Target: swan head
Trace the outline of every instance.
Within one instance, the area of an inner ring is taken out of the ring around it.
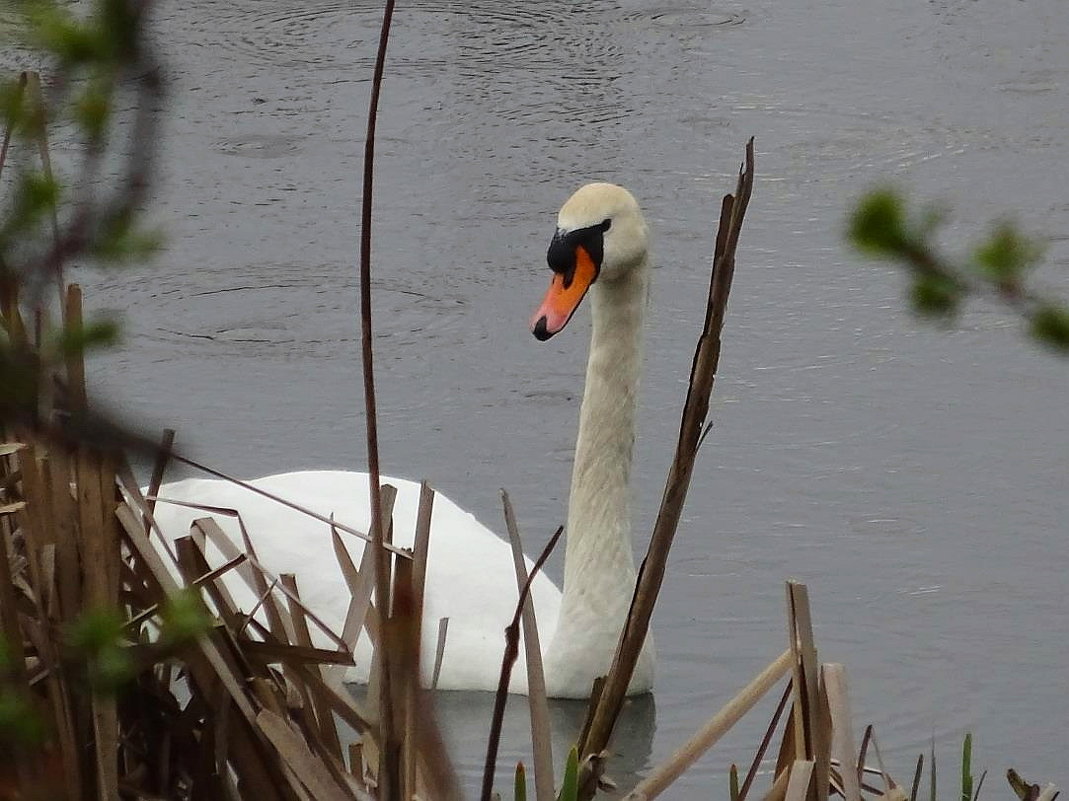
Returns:
[[[648,243],[647,227],[635,198],[625,188],[609,183],[589,183],[577,190],[559,210],[556,232],[547,252],[547,261],[554,274],[547,294],[532,320],[532,333],[543,342],[564,328],[594,282],[612,282],[624,279],[646,262]]]

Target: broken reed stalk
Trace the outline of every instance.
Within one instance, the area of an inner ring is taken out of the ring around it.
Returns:
[[[790,650],[786,650],[747,685],[670,757],[651,771],[626,797],[626,801],[648,801],[655,798],[710,748],[790,670],[793,660]]]
[[[383,547],[383,524],[380,491],[380,472],[373,362],[371,285],[371,234],[375,137],[379,99],[382,85],[386,54],[394,8],[394,0],[385,1],[370,94],[364,150],[360,252],[360,292],[362,357],[371,516],[371,531],[375,553],[377,603],[384,620],[389,609],[390,588],[389,575],[389,557]],[[380,799],[400,799],[399,744],[391,722],[394,716],[391,707],[391,678],[387,660],[383,660],[379,691],[381,748],[378,776]]]
[[[735,195],[724,195],[713,259],[709,298],[704,326],[696,348],[687,396],[683,410],[678,443],[646,557],[643,561],[631,607],[605,686],[598,699],[587,735],[579,745],[583,758],[598,754],[606,748],[619,715],[634,668],[646,638],[653,610],[663,579],[669,551],[680,519],[708,410],[719,361],[722,328],[734,270],[736,247],[753,185],[754,173],[754,148],[752,138],[747,142],[745,166],[740,170]],[[581,783],[581,797],[592,799],[596,786],[589,778]]]
[[[160,443],[160,448],[154,463],[148,486],[148,495],[153,499],[146,502],[150,514],[154,512],[156,502],[155,498],[163,481],[168,461],[168,454],[173,450],[176,431],[170,428],[165,428]],[[146,516],[145,522],[146,532],[150,529],[150,523]]]
[[[844,801],[860,801],[860,775],[862,763],[854,764],[855,748],[845,670],[842,664],[829,663],[822,666],[822,676],[828,699],[832,728],[837,734],[832,743],[838,747],[837,757],[839,761],[843,787]]]
[[[553,535],[534,564],[530,573],[519,595],[513,618],[505,632],[506,643],[488,738],[487,755],[485,760],[481,795],[481,801],[491,801],[493,790],[493,783],[502,724],[512,668],[518,655],[520,619],[526,602],[529,596],[531,583],[541,569],[561,537],[564,529],[561,525]]]
[[[784,801],[805,801],[812,783],[811,779],[814,772],[815,764],[814,760],[795,760],[791,767],[784,796]]]
[[[786,587],[787,610],[790,646],[794,661],[794,701],[788,735],[784,740],[784,749],[790,744],[789,756],[782,748],[779,764],[799,759],[814,761],[813,780],[808,793],[809,801],[823,801],[827,794],[830,753],[830,714],[827,708],[827,698],[819,684],[819,667],[813,633],[807,586],[795,581],[788,581]]]
[[[524,642],[528,681],[528,702],[530,713],[531,733],[536,801],[553,801],[554,777],[549,712],[536,616],[532,598],[529,594],[523,603],[523,622]],[[515,515],[508,493],[502,488],[501,494],[506,525],[513,556],[518,588],[522,589],[529,580],[526,568],[522,541]]]

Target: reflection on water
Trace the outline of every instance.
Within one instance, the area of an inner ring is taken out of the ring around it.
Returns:
[[[486,692],[440,692],[433,695],[437,721],[461,782],[466,788],[479,788],[482,778],[495,694]],[[656,724],[656,703],[653,695],[627,699],[613,740],[606,776],[624,790],[633,786],[650,763]],[[503,719],[495,788],[508,787],[512,779],[511,771],[519,761],[531,766],[531,735],[530,716],[526,696],[510,696]],[[575,743],[583,725],[587,709],[586,701],[549,699],[551,742],[555,769],[559,776],[569,751]],[[366,702],[366,691],[359,687],[351,687],[359,702]],[[528,769],[529,782],[533,780],[533,773]]]
[[[455,756],[457,769],[463,783],[469,787],[478,787],[482,774],[489,726],[493,705],[493,693],[437,693],[435,705],[448,747]],[[649,763],[656,726],[656,704],[652,694],[628,700],[621,718],[612,747],[613,756],[607,775],[625,789],[632,786]],[[508,770],[520,761],[530,765],[530,720],[526,697],[510,696],[503,724],[499,760],[500,769],[496,786],[507,787],[511,778]],[[582,727],[587,707],[585,702],[555,699],[550,701],[551,738],[555,765],[559,772]]]
[[[427,479],[499,530],[498,486],[508,486],[529,542],[540,542],[562,521],[586,349],[586,315],[550,343],[535,343],[525,325],[546,281],[544,254],[559,203],[585,179],[614,179],[635,191],[652,222],[656,260],[634,477],[637,539],[648,530],[660,496],[706,287],[712,221],[751,134],[757,137],[758,179],[740,252],[713,410],[716,427],[704,447],[657,616],[657,725],[641,714],[625,774],[663,758],[784,647],[783,578],[809,582],[822,657],[847,663],[858,721],[875,722],[884,754],[899,770],[934,737],[949,753],[966,727],[976,731],[976,764],[1064,782],[1066,607],[1059,588],[1069,567],[1064,525],[1069,516],[1068,375],[1063,365],[1024,343],[999,309],[977,307],[950,333],[919,326],[903,309],[901,277],[888,267],[860,262],[839,244],[850,200],[871,183],[892,178],[955,209],[947,247],[963,246],[993,217],[1016,211],[1029,229],[1052,234],[1043,281],[1064,288],[1069,256],[1065,164],[1069,164],[1069,20],[1061,0],[1016,3],[750,2],[437,2],[399,5],[380,117],[374,250],[377,365],[384,467],[395,474]],[[169,251],[151,270],[83,277],[89,303],[123,311],[129,334],[124,350],[97,360],[95,389],[154,426],[173,425],[184,448],[230,472],[251,475],[306,466],[356,466],[363,461],[355,286],[361,135],[379,13],[377,2],[200,1],[157,5],[159,40],[171,77],[166,149],[154,215],[169,234]],[[705,797],[725,784],[726,765],[751,753],[764,722],[749,720],[680,781],[672,798]],[[489,699],[459,695],[439,699],[467,777],[481,761]],[[510,703],[510,759],[523,751],[522,700]],[[580,713],[555,705],[558,747]],[[0,64],[18,67],[19,51],[5,49]]]

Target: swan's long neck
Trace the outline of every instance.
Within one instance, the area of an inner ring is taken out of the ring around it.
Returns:
[[[597,283],[591,288],[593,327],[573,470],[567,525],[564,589],[557,629],[546,656],[546,675],[552,691],[571,690],[588,694],[592,678],[608,669],[632,597],[636,575],[631,541],[630,486],[636,396],[641,366],[643,321],[647,297],[648,271],[645,262],[617,281]]]

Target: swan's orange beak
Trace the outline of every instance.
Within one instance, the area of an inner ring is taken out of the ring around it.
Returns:
[[[597,276],[597,267],[587,250],[581,244],[575,247],[575,266],[571,274],[555,273],[541,305],[532,317],[532,333],[541,341],[545,341],[564,328],[581,302],[587,291]]]

